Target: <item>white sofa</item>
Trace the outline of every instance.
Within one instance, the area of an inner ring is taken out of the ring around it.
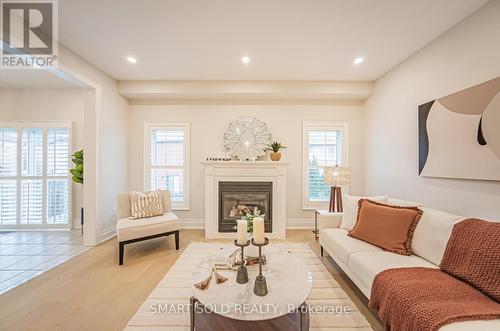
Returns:
[[[321,247],[321,252],[326,251],[336,263],[354,283],[365,296],[369,299],[373,280],[376,275],[386,269],[401,267],[421,267],[438,268],[454,224],[462,221],[464,217],[459,216],[432,209],[421,207],[423,214],[414,232],[412,243],[412,256],[404,256],[385,251],[371,244],[348,236],[347,230],[339,228],[343,217],[341,213],[330,214],[329,216],[319,220],[319,239]],[[473,321],[459,322],[446,325],[439,329],[443,331],[500,330],[500,319],[485,321]]]

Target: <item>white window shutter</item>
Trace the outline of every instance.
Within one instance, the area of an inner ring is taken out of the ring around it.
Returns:
[[[43,129],[39,128],[27,128],[22,130],[21,149],[21,172],[22,176],[43,176]]]
[[[16,180],[0,180],[0,224],[5,225],[11,225],[16,224],[17,218],[17,184]]]
[[[42,224],[43,220],[43,195],[42,180],[21,180],[21,195],[20,214],[20,218],[21,224]]]
[[[70,158],[69,157],[69,130],[66,128],[49,128],[47,135],[48,144],[47,149],[47,176],[66,176],[69,170],[68,166]]]
[[[17,176],[17,130],[14,128],[0,128],[0,177],[11,176]]]
[[[43,123],[32,123],[33,127],[15,123],[12,127],[0,128],[0,225],[7,227],[23,227],[38,224],[40,228],[51,224],[57,227],[66,227],[70,219],[70,200],[69,153],[71,146],[70,127],[57,127],[51,124]]]
[[[64,179],[49,179],[47,182],[47,223],[67,223],[68,219],[69,204],[68,201],[68,180]]]

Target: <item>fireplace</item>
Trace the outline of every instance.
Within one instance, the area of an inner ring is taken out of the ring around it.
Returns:
[[[286,239],[286,194],[287,168],[290,163],[285,161],[276,162],[270,161],[203,161],[202,163],[205,167],[205,239],[230,239],[234,240],[236,236],[233,228],[236,223],[236,218],[225,213],[221,215],[221,202],[220,185],[230,185],[221,189],[228,194],[252,194],[256,192],[255,188],[251,189],[247,185],[254,185],[263,184],[257,192],[269,192],[267,204],[256,201],[258,206],[264,205],[263,212],[267,221],[266,236],[270,239]],[[261,198],[252,200],[263,200]],[[243,185],[247,189],[242,189]]]
[[[272,232],[272,194],[273,190],[272,186],[273,182],[260,182],[228,181],[220,181],[218,190],[219,194],[218,199],[219,203],[218,232],[235,232],[236,220],[241,219],[249,211],[253,211],[255,207],[260,210],[261,214],[265,214],[264,218],[265,228],[265,232]]]

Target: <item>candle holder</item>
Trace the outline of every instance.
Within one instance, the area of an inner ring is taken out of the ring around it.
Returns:
[[[244,247],[250,245],[250,241],[248,239],[247,242],[243,245],[239,244],[237,240],[235,240],[234,243],[237,246],[241,248],[241,264],[238,269],[237,273],[236,282],[240,284],[244,284],[248,282],[248,274],[247,269],[245,265],[244,254]]]
[[[265,238],[265,239],[264,243],[258,244],[254,242],[254,239],[252,239],[252,243],[253,245],[258,247],[259,253],[259,274],[256,278],[255,281],[254,290],[254,294],[258,295],[259,296],[263,296],[267,295],[268,292],[266,278],[263,276],[262,271],[262,247],[268,244],[269,242],[268,238]]]

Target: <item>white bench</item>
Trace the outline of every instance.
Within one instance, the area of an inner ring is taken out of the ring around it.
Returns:
[[[130,215],[130,196],[128,192],[118,194],[117,211],[117,223],[116,227],[117,233],[117,238],[119,242],[119,265],[123,265],[124,251],[124,246],[127,244],[151,239],[164,236],[175,235],[175,244],[177,251],[179,248],[179,237],[180,223],[178,217],[171,212],[171,199],[169,191],[164,190],[159,192],[161,192],[163,207],[165,212],[163,215],[139,219],[129,219]]]

